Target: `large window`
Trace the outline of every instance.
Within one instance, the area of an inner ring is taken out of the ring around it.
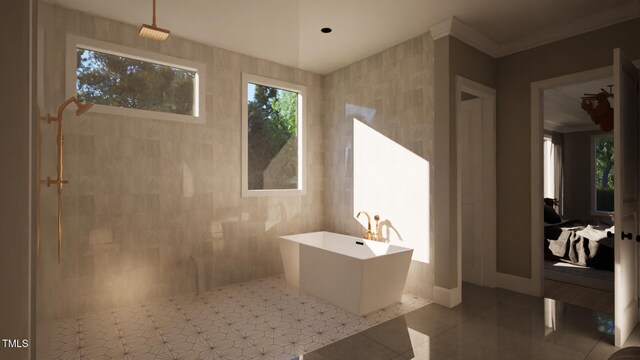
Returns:
[[[592,137],[591,145],[592,173],[592,201],[594,213],[612,213],[614,209],[614,140],[612,135],[597,135]]]
[[[243,74],[243,179],[243,196],[253,196],[299,194],[304,191],[303,182],[304,159],[303,142],[304,101],[305,88],[302,86],[278,81],[248,74]]]
[[[95,111],[132,116],[196,122],[201,122],[201,84],[203,65],[187,61],[93,40],[69,35],[68,40],[67,68],[68,74],[67,91],[74,95],[81,101],[93,103]]]

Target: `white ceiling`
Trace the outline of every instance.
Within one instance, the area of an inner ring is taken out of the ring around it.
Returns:
[[[592,130],[597,130],[598,126],[593,123],[587,113],[581,107],[581,97],[588,93],[593,94],[598,93],[603,89],[610,91],[609,85],[613,84],[613,79],[610,77],[591,81],[552,88],[544,91],[544,125],[545,129],[561,132],[570,132]],[[612,100],[610,105],[613,106]]]
[[[454,16],[505,48],[520,50],[517,42],[525,40],[522,44],[543,43],[559,33],[556,29],[587,19],[591,28],[605,25],[597,22],[613,23],[629,17],[629,12],[640,17],[640,0],[394,0],[157,0],[158,26],[169,29],[174,35],[322,74],[330,72],[428,31],[430,26]],[[151,22],[151,0],[46,0],[51,3],[135,25]],[[320,32],[321,27],[332,27],[334,32],[327,35]]]

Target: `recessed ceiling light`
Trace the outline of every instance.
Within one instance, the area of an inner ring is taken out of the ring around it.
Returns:
[[[333,32],[332,31],[332,29],[328,27],[325,27],[321,29],[321,32],[326,34],[327,33]]]

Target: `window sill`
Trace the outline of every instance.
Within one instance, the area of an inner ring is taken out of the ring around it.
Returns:
[[[200,116],[186,115],[163,112],[128,108],[96,104],[95,104],[89,111],[90,112],[113,115],[160,120],[165,120],[204,125],[205,121],[204,117]]]
[[[302,196],[306,194],[306,191],[303,189],[276,190],[252,190],[242,189],[242,197],[266,197],[289,196]]]
[[[597,211],[593,211],[593,209],[590,213],[591,215],[596,216],[606,217],[610,217],[614,216],[614,212],[609,212]]]

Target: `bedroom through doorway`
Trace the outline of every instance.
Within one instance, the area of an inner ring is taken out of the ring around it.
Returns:
[[[552,87],[543,91],[543,109],[544,128],[541,139],[543,152],[542,163],[542,174],[544,217],[543,226],[544,296],[613,314],[614,310],[614,239],[610,236],[614,231],[613,215],[614,203],[615,174],[613,129],[613,77],[607,76],[600,78]]]

